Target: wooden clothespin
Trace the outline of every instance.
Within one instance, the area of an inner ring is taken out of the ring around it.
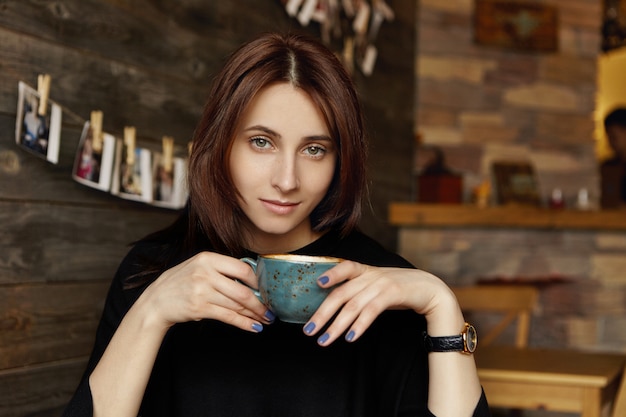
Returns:
[[[370,17],[371,9],[370,5],[366,2],[361,2],[358,7],[355,17],[353,21],[353,29],[357,36],[362,37],[366,34],[368,28],[368,24]]]
[[[173,157],[174,139],[168,136],[164,136],[162,139],[163,167],[164,171],[168,173],[172,172],[173,161]]]
[[[288,0],[285,9],[289,16],[293,17],[297,15],[298,10],[300,7],[303,0]]]
[[[371,44],[366,47],[365,51],[361,65],[361,69],[366,76],[370,76],[372,74],[373,70],[377,57],[378,52],[376,47]]]
[[[326,45],[330,44],[333,38],[341,38],[341,30],[342,32],[340,21],[340,10],[338,0],[324,0],[322,3],[326,13],[326,19],[321,24],[321,34],[322,40]]]
[[[95,110],[91,112],[90,119],[90,124],[92,136],[92,146],[94,151],[99,153],[102,151],[103,141],[103,112],[99,110]]]
[[[384,0],[373,0],[372,15],[368,34],[368,38],[369,42],[374,42],[378,35],[378,33],[383,21],[392,21],[395,17],[393,10]]]
[[[354,38],[350,37],[346,37],[344,40],[344,45],[342,53],[342,60],[348,72],[348,73],[352,74],[354,69]]]
[[[355,9],[354,0],[342,0],[342,4],[344,12],[348,18],[353,18],[356,12]]]
[[[306,0],[299,13],[297,17],[298,20],[302,26],[307,26],[316,10],[318,4],[318,0]]]
[[[385,0],[373,0],[373,6],[374,8],[377,12],[382,14],[385,20],[390,21],[394,20],[395,16],[395,14],[392,8],[387,4]]]
[[[135,160],[135,151],[136,135],[136,131],[135,127],[124,127],[124,144],[126,147],[126,162],[129,166],[134,164]]]
[[[39,100],[38,115],[45,116],[47,112],[47,107],[50,89],[51,80],[51,76],[48,74],[39,74],[38,77],[38,88]]]

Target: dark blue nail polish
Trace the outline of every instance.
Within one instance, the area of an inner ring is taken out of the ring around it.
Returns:
[[[263,326],[262,325],[258,323],[254,323],[252,326],[252,329],[256,332],[261,332],[263,330]]]
[[[323,276],[319,278],[318,281],[320,284],[325,285],[329,282],[329,277],[325,276]]]
[[[318,338],[318,344],[323,344],[329,339],[330,335],[328,333],[324,333],[323,335]]]
[[[304,332],[307,334],[311,334],[314,330],[316,326],[315,323],[311,322],[308,322],[304,328]]]
[[[275,319],[276,318],[273,312],[269,310],[267,310],[264,315],[266,319],[267,319],[271,322],[273,322]]]
[[[345,339],[346,341],[350,342],[354,339],[355,335],[355,332],[352,330],[350,330],[346,336]]]

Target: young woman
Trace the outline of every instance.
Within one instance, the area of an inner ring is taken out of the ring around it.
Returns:
[[[398,255],[389,252],[356,230],[366,186],[365,167],[366,146],[359,102],[349,76],[332,53],[316,41],[301,36],[268,34],[238,49],[217,76],[194,139],[189,164],[189,203],[180,218],[170,227],[138,242],[121,264],[110,289],[89,366],[65,416],[305,416],[485,416],[489,414],[472,355],[464,352],[429,352],[434,337],[451,337],[458,341],[467,327],[452,291],[437,277],[416,269]],[[247,286],[256,287],[256,275],[239,257],[276,252],[334,256],[347,259],[318,279],[320,286],[338,285],[306,325],[283,323],[257,299]]]

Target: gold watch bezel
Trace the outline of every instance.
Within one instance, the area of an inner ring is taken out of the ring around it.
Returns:
[[[478,343],[477,333],[475,327],[469,323],[465,322],[463,331],[461,333],[463,340],[463,353],[469,354],[474,353],[477,347]]]

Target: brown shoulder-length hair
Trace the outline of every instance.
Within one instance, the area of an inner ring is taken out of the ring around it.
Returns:
[[[230,174],[229,156],[238,123],[247,106],[261,89],[274,83],[288,83],[306,92],[321,110],[332,138],[338,151],[335,174],[326,196],[310,215],[313,230],[323,231],[333,228],[344,234],[356,228],[361,215],[361,204],[367,190],[366,169],[366,144],[360,103],[350,76],[335,55],[321,43],[304,35],[271,33],[262,36],[242,46],[232,54],[214,80],[207,103],[195,132],[189,162],[189,215],[191,230],[202,230],[216,251],[236,255],[244,252],[247,220],[239,206],[238,195]]]

